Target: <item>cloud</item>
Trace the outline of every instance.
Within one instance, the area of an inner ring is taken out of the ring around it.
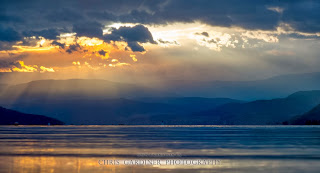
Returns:
[[[21,55],[9,54],[8,56],[4,57],[0,57],[0,69],[10,69],[10,70],[14,67],[22,68],[20,67],[22,67],[19,62],[20,61],[26,57],[28,56],[25,54]]]
[[[59,28],[67,28],[77,33],[77,36],[82,36],[102,38],[102,31],[103,25],[115,22],[122,23],[126,22],[130,23],[150,25],[165,25],[179,22],[184,23],[190,23],[199,22],[214,26],[243,28],[247,30],[262,30],[275,31],[279,25],[283,23],[288,24],[297,32],[313,33],[320,33],[320,2],[310,0],[304,1],[300,0],[284,1],[268,1],[264,0],[260,1],[244,0],[240,1],[206,0],[155,0],[151,2],[143,0],[103,1],[95,1],[91,2],[74,0],[63,0],[49,1],[34,0],[30,1],[0,1],[1,8],[0,17],[2,24],[0,27],[0,48],[3,50],[7,48],[10,49],[10,44],[4,42],[22,41],[24,36],[41,36],[47,39],[56,39],[58,35],[62,32]],[[138,48],[134,50],[142,50],[140,44],[144,41],[136,41],[128,40],[133,47]],[[108,35],[105,40],[121,41],[125,40],[117,35]]]
[[[99,1],[60,0],[50,1],[34,0],[30,1],[0,1],[0,19],[1,23],[0,36],[0,50],[16,49],[9,52],[18,52],[27,51],[37,56],[30,56],[31,60],[25,62],[45,61],[63,66],[75,60],[72,52],[89,50],[86,54],[90,54],[86,59],[92,66],[97,65],[90,61],[88,57],[101,55],[103,50],[110,54],[110,59],[117,58],[121,61],[127,62],[124,57],[129,58],[128,54],[133,52],[123,52],[125,45],[130,50],[140,52],[147,49],[153,50],[146,54],[137,54],[139,62],[134,65],[144,64],[151,59],[167,63],[180,55],[179,61],[183,61],[188,58],[195,57],[204,58],[196,62],[206,64],[216,58],[217,62],[215,68],[220,63],[230,64],[238,61],[233,59],[224,60],[230,57],[240,57],[245,59],[236,58],[245,63],[246,56],[251,57],[265,52],[280,45],[307,52],[302,57],[318,57],[318,53],[315,48],[318,44],[303,39],[319,39],[317,35],[320,31],[320,12],[319,2],[310,0],[274,1],[263,0],[259,1],[245,0],[241,1],[203,0],[159,0],[147,1],[143,0]],[[103,44],[99,45],[90,40],[84,43],[90,43],[95,46],[87,46],[79,41],[82,36],[98,38],[112,44]],[[34,35],[54,40],[44,42],[43,48],[39,46],[39,40],[33,38],[29,41],[23,38],[25,32],[30,32]],[[102,29],[110,24],[114,24],[114,22],[131,27],[119,27],[111,29],[103,35]],[[277,28],[282,24],[287,24],[291,26],[290,32],[278,32]],[[172,49],[161,49],[166,44],[174,43],[174,40],[182,44]],[[67,28],[71,33],[66,36],[57,37],[61,28]],[[68,53],[63,54],[57,49],[57,45]],[[155,39],[160,46],[149,45],[144,43],[155,43]],[[240,49],[243,45],[253,48],[244,50]],[[226,50],[219,53],[212,53],[212,50],[222,50]],[[191,28],[178,28],[174,25],[187,26]],[[102,59],[99,63],[106,63],[108,59]],[[222,32],[216,36],[212,31]],[[282,54],[274,51],[267,54]],[[177,30],[167,34],[166,30]],[[301,39],[292,41],[291,37]],[[139,58],[146,55],[151,58]],[[139,30],[135,25],[141,25]],[[45,58],[38,58],[41,54]],[[96,57],[91,61],[98,61]],[[314,35],[306,35],[310,32]],[[3,35],[4,31],[9,34]],[[236,49],[231,49],[235,45]],[[207,49],[200,46],[209,47]],[[252,64],[252,68],[257,67]],[[195,36],[196,31],[199,35]],[[313,50],[308,52],[304,50]],[[308,47],[305,45],[313,45]],[[194,51],[196,49],[201,51]]]
[[[134,62],[137,62],[138,60],[136,57],[136,55],[132,54],[130,56]]]
[[[103,50],[101,50],[97,52],[99,53],[99,54],[103,56],[105,56],[107,52]]]
[[[5,21],[9,24],[13,22],[21,21],[20,26],[14,25],[21,29],[30,28],[33,30],[39,30],[46,26],[62,27],[67,25],[69,27],[76,23],[87,20],[91,21],[95,20],[98,22],[124,22],[146,24],[166,24],[178,22],[189,23],[199,21],[214,26],[232,27],[234,26],[254,30],[260,29],[263,30],[273,30],[277,27],[279,23],[290,23],[296,30],[306,32],[320,32],[320,2],[309,0],[304,1],[300,0],[284,1],[271,1],[263,0],[259,1],[245,0],[240,1],[208,0],[165,0],[154,0],[151,2],[143,0],[101,1],[94,1],[90,2],[86,1],[70,0],[58,0],[49,2],[45,2],[40,0],[34,0],[32,1],[1,1],[0,5],[3,9],[3,14],[0,14],[0,20]]]
[[[25,54],[23,55],[19,55],[17,56],[13,55],[9,55],[9,57],[5,58],[1,58],[0,61],[0,72],[38,72],[38,66],[36,65],[26,65],[24,61],[21,59],[23,59],[28,56]],[[39,69],[43,69],[46,67],[41,66],[43,67]],[[46,69],[49,70],[50,70],[50,68]]]
[[[235,47],[239,46],[239,38],[238,38],[232,34],[219,32],[211,31],[210,33],[211,37],[209,37],[209,33],[205,32],[199,33],[195,33],[193,38],[195,39],[200,46],[204,46],[210,49],[217,51],[221,51],[223,47],[237,48]],[[202,34],[202,33],[206,33],[207,34]]]
[[[92,37],[101,38],[103,34],[103,33],[102,29],[103,25],[95,21],[88,21],[84,22],[80,22],[73,25],[73,32],[77,33],[77,36],[81,36]]]
[[[141,52],[145,51],[144,47],[139,44],[140,43],[134,42],[128,42],[128,47],[130,47],[130,49],[134,52]]]
[[[162,39],[158,39],[158,42],[162,44],[171,44],[180,45],[176,42],[178,41],[167,41]]]
[[[52,68],[48,68],[44,66],[37,67],[39,66],[35,65],[26,65],[24,61],[22,59],[27,56],[25,55],[22,55],[18,56],[11,56],[7,58],[1,59],[0,60],[0,72],[36,72],[40,71],[41,73],[46,72],[54,72],[56,71]]]
[[[133,27],[128,27],[124,26],[119,28],[120,29],[112,28],[111,33],[111,34],[105,36],[104,38],[107,40],[108,40],[110,35],[115,36],[110,38],[115,38],[115,41],[122,40],[124,40],[130,42],[136,42],[147,43],[145,42],[155,43],[155,41],[153,39],[152,35],[148,29],[148,28],[142,25],[137,25]]]
[[[61,43],[57,41],[54,41],[50,44],[58,46],[63,49],[65,48],[65,43]]]
[[[68,7],[70,8],[64,8],[56,10],[51,11],[47,14],[45,15],[45,19],[46,19],[52,22],[71,22],[80,21],[84,19],[84,16],[80,13],[75,10],[69,9],[73,7]]]
[[[68,48],[67,50],[66,48],[66,52],[70,54],[73,52],[79,50],[77,49],[81,49],[80,45],[76,43],[75,44],[71,44]]]
[[[22,38],[22,37],[17,31],[10,27],[4,27],[0,25],[0,41],[8,42],[12,42],[21,40]]]
[[[206,37],[210,37],[209,36],[208,32],[204,32],[200,33],[194,33],[197,35],[202,35]]]
[[[144,43],[149,43],[156,44],[156,43],[153,39],[153,37],[151,33],[148,29],[148,28],[142,25],[135,25],[137,26],[129,27],[123,26],[118,29],[114,28],[111,29],[111,33],[109,34],[104,35],[104,37],[103,37],[106,42],[115,41],[123,41],[127,42],[128,46],[132,51],[136,51],[141,52],[146,50],[139,44]]]
[[[242,36],[246,38],[262,40],[266,42],[275,43],[273,42],[278,42],[279,40],[277,36],[275,34],[271,33],[267,33],[260,31],[247,31],[243,33],[242,32]]]
[[[15,48],[11,47],[16,43],[14,42],[6,42],[0,41],[0,51],[3,50],[11,50]]]
[[[318,1],[307,0],[305,1],[297,1],[299,0],[283,4],[285,8],[284,12],[283,10],[281,21],[288,24],[293,27],[296,31],[311,33],[313,33],[320,32],[320,2]]]
[[[87,16],[90,18],[97,19],[95,20],[100,20],[104,21],[111,22],[119,21],[117,16],[109,12],[105,11],[100,11],[102,12],[96,11],[89,11],[88,13],[87,11]]]
[[[59,36],[61,32],[62,31],[58,29],[54,29],[52,28],[50,29],[46,29],[38,31],[24,31],[23,34],[25,37],[30,37],[34,36],[39,37],[39,36],[43,37],[47,39],[51,39],[52,40],[57,39],[57,36]]]
[[[56,71],[52,68],[48,68],[43,66],[40,66],[40,71],[41,69],[40,73],[49,72],[54,72]]]
[[[270,6],[273,2],[263,1],[253,1],[249,0],[237,1],[226,1],[220,0],[216,1],[208,0],[191,0],[187,1],[183,0],[172,0],[164,2],[157,7],[152,6],[146,6],[147,9],[153,8],[155,10],[148,12],[150,10],[132,10],[130,13],[120,16],[120,21],[127,22],[147,24],[165,24],[178,22],[189,23],[199,21],[214,26],[230,27],[235,26],[242,27],[248,29],[256,29],[271,30],[276,28],[280,19],[280,15],[269,10],[265,7],[268,5]]]
[[[283,14],[284,8],[278,7],[268,7],[267,9],[281,14],[282,12]]]
[[[15,62],[20,64],[18,65],[14,65],[11,70],[14,72],[37,72],[38,70],[38,66],[36,65],[25,65],[24,61],[19,61]]]
[[[10,69],[15,66],[16,67],[21,67],[19,62],[15,61],[14,61],[11,59],[0,59],[0,69],[3,69],[10,68]]]
[[[14,16],[4,15],[6,14],[4,14],[0,14],[0,21],[3,22],[17,23],[21,23],[25,21],[20,17]]]

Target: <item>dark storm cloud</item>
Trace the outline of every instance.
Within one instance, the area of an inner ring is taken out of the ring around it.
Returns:
[[[61,43],[57,41],[54,41],[50,44],[58,46],[63,49],[65,48],[65,44],[63,43]]]
[[[24,31],[23,34],[25,37],[30,37],[34,36],[38,37],[41,36],[47,39],[53,39],[51,40],[57,39],[57,36],[59,36],[61,32],[61,30],[50,28],[52,29],[46,29],[38,31]]]
[[[2,14],[0,14],[0,21],[3,22],[18,23],[23,22],[25,21],[21,18],[16,16],[9,16]]]
[[[98,51],[99,54],[105,56],[107,52],[103,50]]]
[[[200,33],[194,33],[197,35],[201,35],[206,37],[210,37],[209,36],[208,32],[204,32]]]
[[[119,20],[126,22],[135,22],[145,24],[166,24],[174,22],[193,22],[198,21],[215,26],[222,26],[226,27],[235,26],[254,30],[258,29],[267,30],[273,30],[281,23],[288,23],[293,26],[293,28],[299,31],[312,33],[320,31],[320,1],[310,0],[261,0],[257,1],[253,0],[214,0],[216,1],[208,0],[171,0],[169,1],[164,1],[163,5],[154,6],[151,4],[146,4],[146,9],[135,9],[126,14],[120,15]],[[273,8],[280,10],[269,10]],[[147,9],[153,9],[151,11]]]
[[[22,40],[23,41],[18,44],[21,46],[37,46],[39,41],[39,38],[27,37],[26,37]]]
[[[23,59],[23,58],[27,56],[28,55],[18,55],[18,56],[14,54],[12,54],[11,53],[10,58],[6,58],[0,59],[0,68],[9,68],[16,67],[21,68],[21,66],[19,62],[18,61]]]
[[[53,22],[71,22],[80,21],[84,19],[85,18],[81,13],[74,10],[72,10],[67,8],[63,8],[61,9],[55,10],[50,12],[46,15],[45,16],[46,19]]]
[[[0,41],[15,41],[24,39],[18,34],[33,31],[33,35],[40,35],[50,39],[54,39],[58,33],[49,29],[61,28],[65,27],[74,31],[79,36],[97,37],[102,38],[102,27],[107,24],[114,22],[127,22],[140,24],[163,25],[178,22],[190,23],[191,22],[200,22],[215,26],[232,27],[234,26],[252,30],[262,29],[263,30],[275,30],[280,23],[288,23],[297,31],[312,33],[320,32],[320,1],[310,0],[223,0],[154,0],[150,1],[140,0],[123,0],[115,1],[111,0],[107,1],[94,0],[90,1],[84,0],[58,0],[54,1],[32,0],[28,1],[18,0],[4,0],[0,2],[0,20],[4,26],[0,28]],[[111,35],[107,36],[107,40],[124,40],[131,44],[131,46],[141,50],[139,43],[145,42],[136,38],[133,40],[129,38],[135,35],[125,36],[115,33],[113,33],[118,35]]]
[[[22,39],[22,37],[17,31],[10,27],[4,27],[0,25],[0,41],[7,42],[11,42],[18,41]]]
[[[68,48],[67,50],[66,48],[66,52],[70,54],[73,52],[78,50],[81,49],[80,45],[76,43],[77,44],[71,44]]]
[[[295,3],[290,3],[286,4],[283,14],[282,20],[289,24],[294,28],[299,31],[312,33],[320,31],[320,1],[317,1],[308,0],[304,1],[298,1]]]
[[[15,48],[11,47],[16,43],[14,42],[4,42],[0,41],[0,51],[5,50],[11,50]]]
[[[3,50],[12,50],[13,48],[12,46],[18,41],[22,40],[23,37],[22,37],[20,33],[19,33],[14,29],[10,27],[5,27],[1,25],[0,26],[0,51]]]
[[[117,16],[109,12],[105,11],[100,11],[102,12],[96,11],[89,11],[88,13],[87,11],[87,16],[90,18],[94,19],[99,20],[110,22],[114,22],[119,21]]]
[[[73,25],[73,32],[77,33],[77,37],[78,36],[95,37],[100,38],[102,37],[103,33],[102,29],[103,25],[97,22],[93,21],[89,21],[87,22],[80,22]]]
[[[20,68],[21,68],[20,63],[18,62],[14,62],[11,60],[0,60],[0,68],[12,68],[14,66]]]
[[[79,0],[64,0],[50,1],[33,0],[29,1],[2,1],[0,4],[4,10],[0,16],[17,16],[11,21],[21,18],[27,21],[27,25],[31,25],[35,22],[40,21],[45,23],[47,22],[64,23],[68,22],[71,26],[76,22],[92,19],[101,21],[112,22],[118,21],[121,22],[129,22],[145,24],[165,24],[175,22],[193,22],[198,21],[216,26],[237,26],[249,29],[256,29],[273,30],[280,22],[291,23],[298,31],[311,32],[320,31],[320,8],[319,1],[309,0],[248,0],[187,0],[169,0],[165,1],[157,0],[150,1],[140,0],[101,1],[95,0],[91,1]],[[278,12],[275,10],[270,10],[270,8],[281,8],[282,10]],[[18,10],[19,9],[24,9],[24,11]],[[5,14],[10,12],[10,15]]]
[[[153,39],[152,35],[148,29],[148,28],[142,25],[135,25],[137,26],[129,27],[121,27],[118,29],[113,28],[111,32],[111,34],[105,36],[105,37],[107,41],[109,37],[107,36],[112,35],[113,35],[116,40],[116,41],[121,40],[127,41],[130,42],[134,42],[147,43],[145,42],[155,43],[155,41]]]
[[[217,0],[219,1],[205,0],[171,0],[164,4],[161,9],[156,7],[154,12],[146,12],[149,10],[133,10],[129,13],[120,16],[120,20],[127,22],[137,22],[145,24],[166,24],[174,22],[182,22],[186,23],[198,21],[211,25],[228,27],[233,26],[238,26],[249,29],[261,29],[270,30],[275,28],[278,24],[281,15],[267,9],[267,5],[271,5],[270,1],[259,1],[245,0],[239,1],[235,0],[227,1]]]
[[[138,44],[140,43],[134,42],[128,42],[128,47],[130,47],[130,49],[134,52],[141,52],[145,51],[144,47],[140,45]]]
[[[113,41],[124,41],[128,43],[128,47],[130,47],[132,51],[136,51],[140,52],[144,51],[144,48],[138,43],[149,43],[156,44],[156,43],[153,39],[152,35],[149,30],[145,26],[141,25],[137,25],[133,27],[120,27],[119,29],[113,28],[112,29],[110,34],[108,34],[104,35],[104,40],[108,42]]]

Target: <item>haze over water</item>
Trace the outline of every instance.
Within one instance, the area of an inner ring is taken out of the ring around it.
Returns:
[[[320,127],[314,126],[48,126],[0,126],[0,172],[21,173],[28,172],[32,173],[43,172],[62,173],[111,172],[163,172],[167,171],[176,172],[289,172],[318,172],[320,168]],[[220,164],[204,165],[127,165],[122,164],[116,165],[107,165],[99,164],[99,160],[149,160],[215,160]]]

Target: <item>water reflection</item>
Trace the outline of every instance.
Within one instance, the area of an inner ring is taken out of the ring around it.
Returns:
[[[228,159],[221,160],[221,165],[198,165],[194,166],[168,165],[132,165],[134,166],[126,165],[99,165],[98,160],[102,158],[89,158],[67,157],[1,157],[0,172],[17,173],[40,173],[44,172],[57,173],[89,173],[96,172],[94,173],[105,172],[135,172],[139,173],[148,172],[163,172],[167,171],[176,172],[259,172],[307,172],[318,172],[319,168],[319,161],[313,160],[303,160],[299,161],[285,160],[226,160]],[[106,159],[118,159],[116,158],[103,158]]]
[[[12,127],[3,125],[0,129],[0,172],[22,173],[27,172],[35,173],[40,172],[74,173],[83,172],[162,172],[166,171],[177,172],[300,172],[318,172],[320,165],[320,127],[252,126],[217,126],[195,127],[145,127],[137,126],[133,127],[103,126],[67,126],[45,127],[34,126],[30,127],[24,126]],[[221,164],[203,165],[177,165],[157,164],[149,165],[101,164],[98,160],[119,160],[122,164],[124,160],[136,160],[139,159],[152,159],[165,161],[170,159],[183,160],[219,160]]]

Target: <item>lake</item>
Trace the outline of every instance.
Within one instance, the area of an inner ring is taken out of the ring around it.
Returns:
[[[320,172],[320,126],[0,126],[0,172],[17,173],[34,173],[47,172],[53,173],[130,172],[134,173],[153,172],[202,172],[243,172],[247,173],[254,172],[291,172]]]

